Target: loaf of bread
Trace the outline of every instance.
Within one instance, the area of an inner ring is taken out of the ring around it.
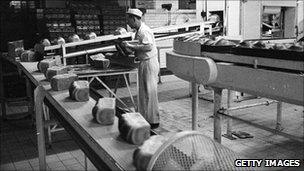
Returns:
[[[75,81],[70,85],[69,90],[69,94],[71,99],[81,102],[88,101],[89,99],[89,82],[85,80],[77,80],[79,81]]]
[[[46,79],[50,81],[53,76],[61,74],[67,74],[68,72],[68,68],[64,66],[53,66],[49,68],[48,68],[45,75]]]
[[[54,59],[45,59],[41,60],[38,64],[38,70],[43,73],[45,74],[46,72],[49,67],[56,66],[56,60]]]
[[[152,157],[159,148],[166,140],[166,139],[164,136],[160,135],[153,135],[148,139],[140,146],[134,151],[133,156],[133,163],[137,170],[146,170],[149,163]]]
[[[114,123],[115,114],[116,112],[115,108],[116,104],[115,98],[111,98],[105,97],[104,98],[100,98],[97,102],[95,106],[94,106],[92,110],[92,114],[94,118],[99,124],[106,125],[110,125]]]
[[[76,80],[77,80],[77,75],[75,74],[61,74],[59,75],[55,75],[52,79],[51,77],[51,82],[50,80],[52,90],[57,91],[65,90],[69,89],[70,85]]]
[[[144,118],[140,113],[124,113],[119,119],[119,129],[121,137],[128,142],[132,144],[140,145],[141,144],[150,137],[150,125]]]
[[[27,50],[23,52],[20,57],[20,61],[23,62],[31,62],[35,61],[35,57],[34,56],[35,52],[30,50]]]
[[[273,45],[272,48],[272,49],[277,50],[285,50],[288,48],[284,45],[286,44],[281,43],[277,43]]]
[[[42,43],[43,46],[44,44],[45,48],[47,46],[51,46],[51,44],[49,40],[47,39],[43,39],[41,43]]]
[[[205,41],[203,45],[205,45],[210,46],[214,44],[214,41],[210,39],[209,39]]]
[[[100,69],[105,69],[109,68],[110,62],[110,60],[105,58],[105,56],[101,53],[97,53],[99,54],[92,55],[90,56],[89,61],[90,65],[95,68]]]
[[[232,42],[223,38],[220,39],[214,42],[214,45],[217,46],[232,46],[236,44]]]
[[[260,41],[256,41],[252,43],[252,48],[265,48],[265,43],[264,43]]]
[[[101,69],[108,69],[110,64],[110,60],[108,59],[102,58],[98,58],[93,60],[93,64],[94,68]]]
[[[304,46],[299,43],[294,43],[296,44],[292,44],[289,48],[288,46],[288,50],[299,51],[303,51],[304,50]]]

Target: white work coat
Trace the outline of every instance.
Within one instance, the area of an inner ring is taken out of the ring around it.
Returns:
[[[139,44],[152,44],[152,51],[135,51],[135,55],[140,61],[138,71],[139,90],[138,94],[139,98],[138,107],[138,112],[141,113],[144,118],[151,124],[155,124],[159,123],[158,97],[157,86],[158,77],[159,69],[159,64],[157,58],[157,50],[153,32],[151,30],[146,24],[142,23],[139,29],[136,33],[134,39],[139,41]]]

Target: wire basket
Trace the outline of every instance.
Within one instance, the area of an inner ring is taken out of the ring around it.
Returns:
[[[245,168],[238,168],[234,166],[234,161],[237,159],[242,159],[245,157],[241,157],[231,150],[218,143],[198,132],[194,131],[184,131],[180,132],[173,136],[160,147],[152,157],[148,165],[147,169],[148,171],[153,170],[209,170],[248,170]]]

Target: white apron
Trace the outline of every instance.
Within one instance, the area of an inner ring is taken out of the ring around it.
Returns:
[[[159,65],[156,56],[144,61],[140,62],[138,70],[139,84],[139,90],[138,94],[139,98],[138,108],[138,112],[141,113],[144,118],[151,124],[155,124],[159,123],[159,117],[158,102],[157,81],[158,81]]]

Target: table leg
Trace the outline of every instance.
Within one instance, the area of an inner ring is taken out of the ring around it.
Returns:
[[[43,106],[43,112],[45,121],[50,121],[50,116],[49,109],[44,103]],[[52,143],[51,132],[51,125],[48,125],[46,129],[47,129],[48,144],[48,148],[50,148]]]
[[[197,130],[197,118],[198,102],[198,86],[195,82],[191,82],[192,92],[192,130]]]
[[[128,91],[130,95],[130,97],[134,107],[135,110],[136,108],[136,106],[134,101],[133,96],[131,92],[129,84],[127,80],[126,74],[123,74],[124,78]]]
[[[135,110],[137,113],[138,111],[139,97],[139,79],[138,72],[136,72],[136,78],[137,82],[136,80],[136,85],[137,99],[137,108]]]
[[[277,117],[276,130],[281,131],[283,130],[283,128],[281,124],[282,118],[282,103],[280,100],[277,104]]]
[[[0,97],[1,103],[2,119],[5,120],[6,120],[6,105],[5,101],[4,88],[3,74],[3,70],[2,65],[3,65],[3,61],[1,59],[0,64]]]
[[[85,162],[84,160],[85,167],[85,171],[89,170],[88,169],[87,164],[87,158],[85,154],[84,157]]]
[[[221,117],[219,113],[217,112],[220,110],[221,106],[222,90],[223,89],[218,88],[214,88],[214,109],[213,113],[214,119],[214,138],[217,142],[221,143]]]
[[[120,82],[120,75],[118,75],[116,80],[114,92],[116,95],[118,87],[118,86]],[[111,96],[112,96],[112,95],[111,94]]]
[[[234,140],[237,139],[232,136],[232,121],[234,121],[230,118],[227,118],[227,130],[226,134],[225,134],[222,136],[231,140]],[[228,89],[227,92],[227,115],[231,114],[230,113],[229,109],[231,108],[231,104],[230,104],[232,101],[232,91]]]
[[[39,165],[39,169],[42,170],[46,170],[46,156],[45,141],[44,132],[43,113],[43,100],[45,96],[45,91],[42,86],[38,86],[34,91],[35,110],[36,114],[36,121],[37,137],[38,153]]]
[[[32,89],[30,81],[28,78],[25,78],[26,82],[26,93],[28,101],[28,112],[31,116],[32,118],[32,122],[34,125],[35,118],[34,107],[34,103],[32,93]]]
[[[161,84],[162,83],[161,78],[161,73],[160,68],[161,70],[160,61],[160,48],[157,48],[157,52],[158,56],[159,67],[158,80],[158,84]]]

